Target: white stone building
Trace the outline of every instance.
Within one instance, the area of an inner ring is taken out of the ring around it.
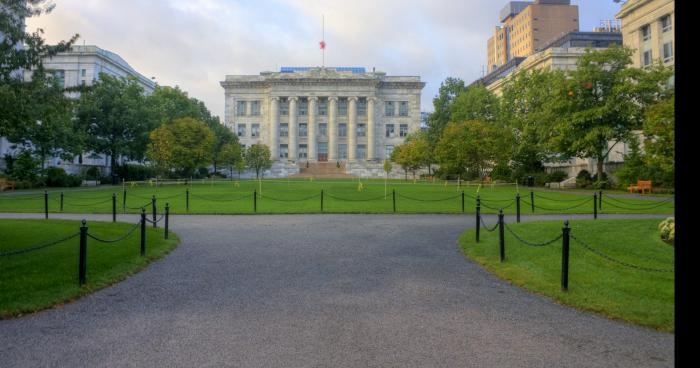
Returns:
[[[364,68],[297,67],[283,67],[280,72],[263,72],[258,75],[228,75],[221,84],[225,91],[225,124],[237,134],[242,145],[249,146],[256,143],[262,143],[270,147],[272,158],[279,164],[338,162],[345,164],[360,163],[364,165],[378,164],[389,157],[394,147],[402,143],[408,134],[420,130],[421,116],[420,108],[421,92],[425,84],[418,76],[388,76],[382,72],[366,72]]]

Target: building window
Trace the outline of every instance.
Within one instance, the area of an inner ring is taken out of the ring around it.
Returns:
[[[348,102],[347,98],[340,98],[339,100],[338,98],[337,112],[338,116],[347,116],[348,110]]]
[[[327,135],[327,124],[325,123],[319,123],[318,128],[318,136],[321,137],[326,137]]]
[[[251,102],[251,115],[255,116],[259,116],[260,114],[260,101],[258,100]]]
[[[357,159],[366,159],[366,154],[367,156],[366,149],[366,145],[357,145],[356,156]]]
[[[308,99],[304,98],[301,98],[299,102],[298,115],[300,116],[304,116],[308,115]]]
[[[652,61],[652,54],[651,50],[647,50],[643,52],[642,57],[642,65],[643,67],[647,67],[651,65]]]
[[[280,144],[279,151],[279,157],[282,158],[288,158],[288,145],[286,144]]]
[[[394,124],[387,124],[385,127],[385,136],[388,138],[394,138],[395,136]]]
[[[65,71],[63,70],[57,70],[53,72],[53,75],[58,85],[62,88],[66,87],[65,86]]]
[[[288,137],[288,132],[289,132],[287,123],[281,123],[279,127],[279,136],[282,137]]]
[[[364,124],[358,124],[357,127],[357,136],[360,137],[365,137],[366,135],[366,125]]]
[[[81,75],[82,77],[86,77],[86,69],[81,69]]]
[[[673,60],[673,46],[672,42],[668,42],[668,43],[663,44],[663,54],[664,62],[668,62]]]
[[[385,157],[388,159],[390,159],[393,152],[394,146],[392,145],[386,145],[385,148]]]
[[[338,125],[338,137],[346,137],[347,135],[347,124],[341,123],[339,124]]]
[[[298,148],[298,158],[301,159],[306,159],[307,157],[307,145],[305,144],[300,144]]]
[[[299,126],[299,137],[307,137],[307,124],[305,123],[300,123]]]
[[[367,102],[366,98],[359,98],[357,102],[357,112],[358,116],[362,116],[367,114]]]
[[[388,102],[385,102],[385,116],[394,116],[394,102],[390,101],[386,101]]]
[[[408,116],[408,102],[406,101],[401,101],[399,104],[399,116]]]
[[[671,18],[670,14],[668,15],[666,15],[661,18],[660,19],[661,26],[662,30],[664,33],[672,30]]]
[[[338,158],[341,159],[347,159],[347,144],[338,144]]]
[[[259,137],[260,135],[260,125],[258,124],[252,124],[251,127],[251,137]]]
[[[325,98],[319,98],[318,103],[318,115],[321,116],[325,116],[327,115],[328,105],[328,100]]]
[[[408,134],[408,125],[406,124],[400,124],[400,137],[406,137]]]
[[[279,107],[279,111],[281,116],[287,116],[289,113],[289,100],[285,98],[284,98],[280,100]]]
[[[642,41],[646,41],[650,39],[651,37],[651,29],[649,25],[643,25],[640,30],[642,39]]]
[[[247,103],[246,101],[237,101],[236,115],[238,116],[242,116],[246,115],[246,111]]]
[[[237,130],[238,136],[239,137],[245,137],[246,135],[246,125],[244,124],[238,124]]]

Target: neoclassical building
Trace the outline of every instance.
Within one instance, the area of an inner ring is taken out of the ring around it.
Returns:
[[[420,106],[421,92],[425,84],[416,76],[388,76],[382,72],[366,72],[364,68],[330,67],[284,67],[278,72],[263,72],[258,75],[228,75],[221,84],[225,91],[225,124],[237,134],[242,145],[249,146],[256,143],[269,145],[273,161],[322,162],[326,161],[363,162],[380,161],[388,157],[395,146],[401,144],[409,133],[420,130]]]

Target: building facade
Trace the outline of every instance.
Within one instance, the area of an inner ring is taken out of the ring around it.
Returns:
[[[491,72],[506,64],[516,57],[527,57],[542,49],[549,43],[567,33],[579,30],[578,6],[570,4],[570,0],[537,0],[533,1],[511,1],[500,11],[500,20],[502,25],[495,27],[493,35],[487,42],[487,71]]]
[[[237,134],[242,145],[248,146],[258,143],[269,145],[273,161],[320,162],[332,161],[355,162],[377,162],[389,157],[395,146],[401,144],[409,133],[420,130],[421,117],[420,104],[422,89],[425,85],[418,76],[388,76],[382,72],[366,72],[364,68],[294,67],[284,67],[278,72],[263,72],[258,75],[229,75],[220,83],[225,92],[225,124]]]
[[[621,8],[616,17],[622,21],[623,44],[635,50],[632,59],[634,67],[647,67],[660,59],[666,66],[674,66],[674,58],[675,40],[673,28],[675,21],[675,0],[628,0]]]

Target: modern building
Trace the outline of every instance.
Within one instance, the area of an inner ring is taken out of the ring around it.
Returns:
[[[237,133],[242,145],[249,146],[260,142],[269,146],[273,160],[286,163],[305,162],[379,163],[390,156],[394,147],[402,143],[408,134],[420,130],[421,118],[421,92],[425,84],[418,76],[388,76],[383,72],[375,71],[369,72],[359,67],[284,67],[278,72],[263,72],[258,75],[229,75],[220,83],[225,92],[225,124]]]
[[[567,33],[579,30],[579,19],[578,6],[571,4],[570,0],[536,0],[534,1],[511,1],[500,11],[500,20],[502,25],[495,27],[493,35],[487,42],[487,72],[492,72],[501,66],[505,65],[515,58],[522,57],[527,57],[542,49],[547,44]]]
[[[635,50],[632,59],[634,67],[647,67],[658,60],[669,66],[674,66],[674,56],[675,40],[673,28],[675,20],[675,0],[627,0],[615,16],[622,21],[623,44]]]

